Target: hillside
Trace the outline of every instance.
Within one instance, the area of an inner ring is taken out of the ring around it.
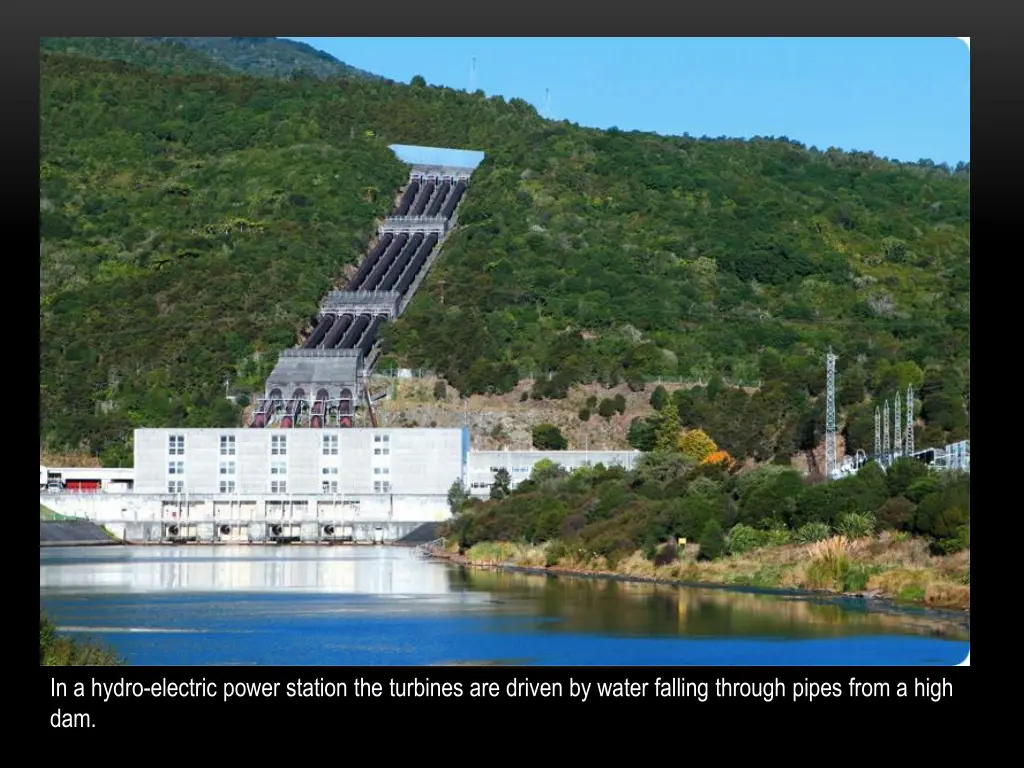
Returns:
[[[168,73],[205,72],[234,73],[281,78],[302,74],[322,79],[355,77],[382,80],[379,76],[351,66],[304,43],[275,38],[197,37],[161,37],[125,38],[41,38],[41,50],[66,53],[94,58],[115,60],[159,70]]]
[[[531,390],[535,399],[558,400],[576,383],[627,384],[637,392],[657,376],[712,383],[676,400],[686,424],[705,427],[729,452],[770,460],[815,446],[823,428],[824,353],[835,347],[850,446],[870,449],[871,398],[890,397],[911,382],[925,393],[921,419],[930,443],[966,434],[969,389],[970,169],[897,164],[866,154],[808,149],[788,140],[718,140],[594,130],[542,119],[522,100],[356,78],[339,83],[204,73],[195,58],[179,73],[62,53],[43,53],[41,67],[41,441],[48,450],[79,449],[129,461],[131,426],[234,424],[239,410],[223,395],[259,389],[278,352],[306,331],[319,299],[361,255],[406,172],[386,147],[391,143],[462,147],[487,151],[462,208],[459,228],[405,317],[384,332],[389,364],[432,369],[463,394],[512,392],[527,375],[545,372]],[[729,385],[761,383],[752,395]]]

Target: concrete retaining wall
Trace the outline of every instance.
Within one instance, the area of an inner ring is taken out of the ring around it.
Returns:
[[[100,527],[92,522],[84,521],[44,521],[40,520],[40,546],[67,546],[108,545],[121,543],[113,539]]]

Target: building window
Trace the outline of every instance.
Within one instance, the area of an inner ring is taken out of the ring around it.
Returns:
[[[236,455],[236,441],[234,435],[220,435],[220,455],[225,456],[232,456]]]
[[[287,480],[272,480],[270,486],[271,484],[271,493],[287,493]]]
[[[276,455],[283,456],[287,455],[287,436],[283,435],[271,435],[271,455]]]
[[[338,475],[338,467],[322,467],[322,475]]]
[[[287,466],[285,462],[276,461],[271,463],[270,470],[271,475],[287,475]]]
[[[374,467],[374,475],[387,475],[390,473],[390,469],[387,467]]]
[[[219,466],[219,475],[227,475],[234,476],[236,473],[236,464],[233,460],[229,462],[221,462]]]
[[[322,484],[322,488],[324,493],[338,493],[338,481],[329,481],[325,480]]]
[[[338,435],[324,435],[322,439],[322,455],[328,456],[329,455],[338,455]]]
[[[185,471],[183,461],[173,461],[168,463],[168,475],[184,475]]]
[[[374,450],[374,455],[390,455],[390,435],[374,435],[374,441],[375,445]]]
[[[185,449],[185,440],[184,435],[170,435],[168,439],[168,455],[184,455]]]
[[[390,483],[387,481],[374,481],[374,493],[390,493]]]
[[[168,493],[174,494],[175,493],[182,493],[184,490],[184,481],[180,480],[169,480],[168,483]]]
[[[219,484],[220,493],[235,493],[235,481],[231,480],[221,480]]]

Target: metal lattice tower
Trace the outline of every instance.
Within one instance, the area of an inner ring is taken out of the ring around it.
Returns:
[[[836,477],[838,468],[836,422],[835,391],[835,367],[836,357],[830,348],[827,357],[827,390],[825,439],[826,443],[826,477],[830,480]]]
[[[906,388],[906,439],[904,443],[903,448],[907,456],[913,456],[914,452],[913,447],[913,384],[908,384]]]
[[[882,459],[881,448],[881,415],[879,407],[876,405],[874,416],[874,455],[875,461],[881,463]]]
[[[887,399],[884,404],[883,417],[883,433],[882,440],[883,444],[882,448],[884,460],[884,464],[887,466],[890,464],[891,454],[890,419],[890,411]]]
[[[912,385],[908,385],[906,400],[906,420],[905,451],[907,456],[913,456],[915,452],[914,427],[914,397]]]
[[[894,415],[893,428],[894,450],[894,458],[899,458],[902,454],[902,448],[904,432],[901,410],[901,399],[898,391],[894,399]]]

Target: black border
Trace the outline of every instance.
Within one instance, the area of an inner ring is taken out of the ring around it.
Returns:
[[[959,36],[981,26],[990,32],[976,39],[982,53],[981,96],[971,102],[982,104],[981,119],[987,147],[1003,149],[1002,162],[983,163],[983,180],[1002,168],[1011,175],[1017,136],[1013,110],[1021,92],[1015,77],[1021,68],[1012,64],[1017,15],[1012,4],[991,2],[864,0],[852,5],[827,5],[817,0],[791,0],[769,3],[758,0],[734,0],[686,4],[661,0],[633,0],[626,5],[528,0],[492,5],[474,0],[448,0],[440,5],[404,0],[390,0],[387,10],[376,4],[326,4],[319,0],[253,0],[215,3],[208,0],[174,0],[169,3],[140,3],[129,0],[37,0],[6,11],[3,27],[7,38],[0,50],[6,111],[4,118],[8,203],[3,207],[9,235],[36,226],[38,207],[33,189],[38,186],[39,117],[39,36],[176,35],[252,35],[460,37],[465,36],[754,36]],[[982,215],[990,222],[985,230],[998,228],[1000,200],[1012,206],[1016,196],[1012,177],[1006,179],[1006,195],[993,194]],[[14,248],[12,265],[37,246],[30,243]],[[1007,219],[1020,215],[1008,208]]]

